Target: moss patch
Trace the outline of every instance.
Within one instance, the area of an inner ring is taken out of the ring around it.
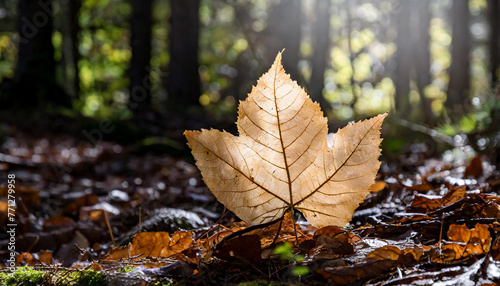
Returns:
[[[31,267],[20,267],[13,272],[4,272],[0,273],[0,279],[2,285],[13,286],[18,285],[22,285],[33,286],[40,285],[44,282],[47,277],[47,273],[42,271],[36,270]]]
[[[12,286],[21,285],[25,286],[48,285],[74,286],[79,285],[97,286],[106,285],[106,278],[105,274],[91,270],[73,270],[73,271],[64,269],[58,270],[48,270],[43,271],[30,267],[18,267],[14,272],[0,272],[0,285]]]

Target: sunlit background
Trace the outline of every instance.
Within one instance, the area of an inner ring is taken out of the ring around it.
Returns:
[[[500,17],[496,1],[478,0],[400,0],[291,0],[287,1],[247,0],[231,0],[215,1],[201,0],[199,7],[199,73],[201,81],[201,93],[198,100],[203,111],[212,116],[235,116],[238,101],[244,99],[257,79],[269,66],[277,52],[284,49],[285,68],[322,106],[330,119],[346,121],[386,111],[404,115],[405,119],[430,126],[440,125],[443,132],[469,131],[484,123],[496,101],[494,89],[499,77],[498,60],[492,61],[492,57],[498,57],[498,43],[490,43],[493,18]],[[126,106],[129,96],[129,82],[128,71],[132,57],[130,28],[132,9],[130,1],[116,0],[83,0],[78,8],[76,37],[72,37],[68,24],[67,1],[54,1],[52,42],[55,52],[57,82],[72,100],[72,111],[91,117],[130,118],[133,112]],[[169,76],[170,1],[153,1],[152,50],[150,62],[151,100],[155,109],[162,112],[167,109],[169,96],[165,82]],[[17,19],[18,0],[3,0],[0,9],[0,82],[15,76],[18,41]],[[459,111],[463,117],[460,125],[452,124],[446,103],[453,88],[459,88]],[[456,54],[452,53],[454,42],[458,45],[466,43]],[[457,84],[452,85],[449,77],[456,77]],[[70,48],[73,44],[78,48],[74,51]]]

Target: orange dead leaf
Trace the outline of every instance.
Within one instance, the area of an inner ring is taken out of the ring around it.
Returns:
[[[168,232],[145,232],[137,234],[129,245],[125,247],[119,247],[112,250],[105,260],[113,260],[130,259],[134,260],[146,257],[165,258],[178,254],[192,245],[192,233],[188,231],[176,231],[171,238]]]
[[[385,189],[386,185],[386,182],[382,180],[379,180],[370,186],[370,192],[372,193],[376,193],[381,191]]]
[[[339,233],[344,232],[340,227],[336,226],[327,226],[316,230],[316,232],[314,234],[314,238],[316,238],[319,236],[328,236],[332,237]]]
[[[46,264],[48,265],[52,263],[53,256],[52,252],[47,251],[43,250],[41,250],[38,254],[38,259],[41,263]]]
[[[414,199],[410,208],[415,211],[427,213],[435,210],[443,206],[448,205],[461,199],[464,197],[466,190],[465,186],[458,186],[460,187],[455,187],[451,189],[443,196],[431,196],[420,194],[415,195]]]
[[[466,167],[464,174],[465,177],[468,178],[466,177],[480,178],[483,174],[482,160],[481,160],[480,156],[475,156],[469,163]]]
[[[465,196],[466,190],[465,184],[464,186],[460,186],[454,187],[447,192],[443,197],[441,201],[443,206],[446,205],[450,204],[457,201],[461,199]]]
[[[332,284],[337,285],[344,285],[365,280],[376,277],[382,274],[382,273],[386,273],[392,269],[397,266],[397,262],[393,260],[387,259],[385,260],[374,260],[356,264],[352,266],[346,266],[336,267],[332,269],[326,270],[317,270],[316,272],[322,275],[324,278],[329,280]]]
[[[71,218],[64,216],[54,216],[44,221],[43,226],[43,231],[49,231],[63,228],[68,227],[72,227],[76,225],[76,224]]]
[[[378,158],[380,154],[380,130],[382,122],[388,114],[381,114],[370,119],[344,127],[335,134],[330,147],[327,141],[328,127],[319,105],[311,100],[302,88],[285,73],[281,63],[280,52],[269,71],[261,77],[246,100],[239,105],[239,114],[237,122],[239,136],[216,130],[188,131],[184,133],[206,184],[218,199],[243,220],[250,224],[260,224],[272,221],[282,216],[288,210],[300,210],[309,222],[316,227],[335,225],[343,226],[350,221],[355,210],[368,194],[380,165]]]
[[[388,245],[376,249],[368,254],[366,258],[371,258],[377,260],[392,260],[397,261],[401,264],[406,264],[416,262],[418,262],[423,255],[427,251],[424,247],[418,246],[410,247],[402,249],[395,246]]]
[[[470,229],[464,225],[450,225],[448,233],[448,238],[453,242],[442,246],[442,253],[444,261],[450,261],[464,259],[468,258],[472,255],[478,255],[487,253],[490,249],[491,243],[491,237],[490,232],[487,226],[477,223],[474,229]]]
[[[95,271],[102,271],[103,269],[103,267],[96,262],[93,262],[90,267],[90,269],[94,270]]]
[[[35,262],[32,254],[28,252],[21,252],[16,258],[16,266],[25,265],[27,265],[32,266],[36,264]]]
[[[471,236],[471,231],[467,226],[463,225],[459,225],[453,224],[455,225],[450,225],[450,227],[447,233],[449,239],[453,241],[467,243],[469,240]]]
[[[403,252],[402,250],[395,246],[384,246],[379,248],[378,248],[371,252],[367,255],[367,258],[372,258],[376,260],[385,260],[387,259],[397,261]]]

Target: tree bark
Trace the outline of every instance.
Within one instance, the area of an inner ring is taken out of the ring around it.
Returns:
[[[150,71],[151,50],[152,30],[152,0],[140,1],[142,0],[132,0],[132,12],[130,25],[131,29],[131,40],[130,44],[132,52],[132,55],[129,72],[129,96],[128,107],[137,115],[143,111],[150,109],[151,105],[151,94]]]
[[[396,43],[397,49],[395,56],[396,63],[396,67],[394,79],[395,89],[395,105],[396,113],[402,115],[407,115],[410,111],[409,93],[410,91],[410,71],[412,54],[411,56],[411,42],[409,41],[410,29],[410,9],[409,2],[405,0],[399,0],[399,13],[396,15],[397,31]]]
[[[171,0],[170,35],[170,43],[169,47],[170,53],[169,73],[167,81],[167,86],[169,101],[169,107],[181,111],[186,111],[188,107],[199,105],[199,97],[201,93],[200,82],[200,77],[198,71],[199,65],[198,58],[200,17],[199,16],[199,8],[200,0],[194,0],[185,1],[177,0]]]
[[[330,12],[331,0],[317,0],[315,11],[317,16],[312,32],[314,39],[314,52],[312,60],[312,72],[309,87],[309,92],[313,100],[319,103],[323,111],[325,112],[330,109],[330,105],[323,96],[324,82],[324,75],[329,58],[330,42],[331,42],[330,35]]]
[[[273,7],[268,20],[268,25],[266,30],[267,46],[265,54],[265,60],[267,65],[266,69],[271,66],[278,52],[285,49],[285,52],[283,56],[282,63],[285,70],[291,76],[292,80],[299,82],[301,79],[298,66],[300,55],[301,27],[301,0],[281,0],[277,5]]]
[[[488,14],[490,30],[490,67],[491,79],[492,87],[494,88],[500,85],[500,1],[496,0],[488,0]]]
[[[452,0],[451,17],[452,36],[451,51],[451,65],[449,71],[449,76],[450,78],[447,95],[446,105],[449,109],[457,111],[461,108],[470,91],[470,62],[469,58],[470,52],[470,42],[469,23],[470,19],[469,2],[468,0]]]
[[[6,93],[7,98],[4,98],[9,104],[20,105],[24,107],[41,107],[50,104],[70,106],[71,102],[56,82],[55,69],[54,48],[52,44],[53,18],[52,0],[20,0],[18,3],[18,26],[20,38],[18,48],[18,57],[13,81],[12,85]],[[12,106],[5,106],[9,108]]]

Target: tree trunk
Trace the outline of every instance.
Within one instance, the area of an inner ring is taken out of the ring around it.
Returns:
[[[21,0],[18,2],[19,34],[18,58],[12,85],[6,93],[7,98],[4,98],[8,104],[18,104],[24,107],[40,107],[51,104],[70,106],[71,102],[56,82],[55,69],[54,49],[52,44],[53,18],[52,0]],[[12,106],[4,106],[9,108]]]
[[[469,0],[452,0],[451,17],[452,36],[451,51],[451,65],[449,71],[449,75],[450,79],[448,88],[446,106],[453,111],[461,109],[461,107],[469,94],[470,84],[470,62],[469,57],[470,53],[470,49],[469,18],[470,20],[469,4]]]
[[[431,16],[429,9],[430,0],[412,0],[414,9],[413,18],[416,29],[413,33],[414,34],[413,41],[414,56],[415,77],[416,83],[420,97],[420,104],[421,102],[423,120],[427,125],[432,127],[434,123],[432,109],[431,111],[430,99],[425,96],[425,88],[431,84],[430,62],[431,64],[430,55],[430,36],[429,32]]]
[[[301,0],[281,0],[277,5],[273,7],[268,20],[268,24],[266,32],[266,36],[267,46],[265,54],[265,60],[267,65],[266,69],[271,66],[278,52],[285,49],[285,52],[283,56],[282,63],[285,70],[291,76],[292,80],[299,82],[301,79],[298,67],[298,63],[300,55],[301,27]]]
[[[184,1],[178,0],[171,0],[170,35],[170,43],[169,47],[170,53],[169,73],[167,81],[167,87],[169,99],[169,107],[181,111],[186,111],[188,107],[199,105],[199,97],[201,93],[200,83],[200,79],[198,71],[199,66],[198,59],[199,35],[200,18],[199,17],[199,8],[200,0],[194,0]]]
[[[80,31],[79,20],[78,22],[80,10],[82,4],[81,0],[72,0],[74,1],[69,1],[67,5],[61,5],[63,21],[61,26],[61,30],[63,37],[62,59],[63,79],[66,93],[76,99],[79,97],[80,87],[79,72],[78,63],[80,59],[80,54],[78,50],[79,40],[78,35]]]
[[[132,55],[129,73],[129,96],[128,107],[137,115],[143,111],[150,109],[151,105],[151,94],[150,71],[151,50],[152,30],[152,0],[140,1],[142,0],[132,0],[132,12],[130,25],[131,27],[131,43]]]
[[[488,14],[490,30],[490,69],[492,82],[492,87],[494,88],[500,84],[500,1],[496,0],[488,0]]]
[[[398,114],[407,116],[410,111],[409,93],[410,91],[410,70],[412,54],[411,53],[411,42],[409,41],[410,29],[410,11],[409,2],[405,0],[399,0],[399,13],[396,15],[397,31],[396,43],[397,49],[395,56],[396,63],[396,67],[394,79],[395,89],[395,105],[396,113]]]
[[[323,96],[324,82],[324,75],[328,61],[329,63],[330,37],[330,12],[331,0],[317,0],[315,11],[317,16],[312,32],[314,39],[314,52],[312,60],[312,72],[309,87],[309,92],[313,100],[319,103],[323,111],[325,112],[330,109],[330,105]]]

